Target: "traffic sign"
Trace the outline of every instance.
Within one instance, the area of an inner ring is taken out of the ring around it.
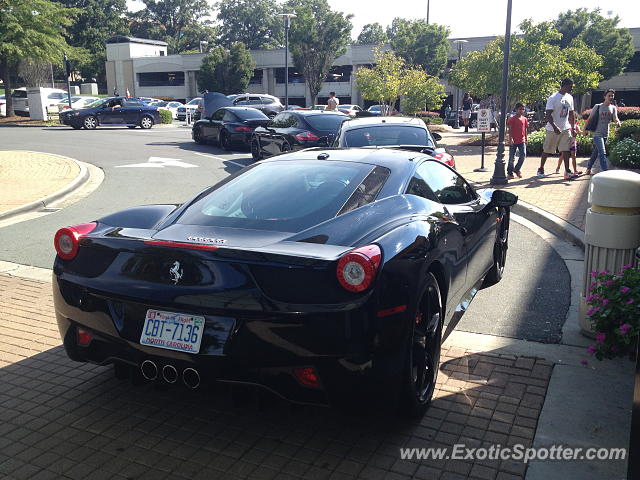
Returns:
[[[477,116],[477,132],[490,132],[491,122],[493,116],[491,110],[492,109],[479,109]]]

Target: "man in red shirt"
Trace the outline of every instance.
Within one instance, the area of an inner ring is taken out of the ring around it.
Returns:
[[[514,179],[514,172],[518,179],[522,177],[520,170],[526,157],[526,150],[528,123],[528,118],[524,115],[525,109],[523,104],[519,102],[515,104],[515,114],[508,119],[507,124],[509,131],[509,155],[507,173],[507,179]],[[519,153],[519,158],[517,163],[514,168],[514,156],[517,149]]]

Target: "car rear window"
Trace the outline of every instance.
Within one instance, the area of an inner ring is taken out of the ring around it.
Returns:
[[[14,98],[27,98],[27,91],[25,90],[14,90],[11,95]]]
[[[244,109],[242,110],[234,110],[233,113],[239,118],[243,120],[256,119],[269,119],[264,113],[259,110],[255,109]]]
[[[336,216],[341,211],[356,189],[375,167],[373,165],[348,162],[310,160],[297,163],[286,161],[273,161],[260,164],[227,181],[186,209],[177,223],[192,225],[220,226],[289,232],[300,232]]]
[[[340,114],[326,113],[327,114],[323,114],[313,115],[309,115],[304,117],[307,122],[313,128],[319,130],[328,130],[337,131],[342,123],[349,118],[345,116]]]
[[[344,132],[344,146],[349,147],[384,146],[409,145],[419,145],[434,146],[430,137],[424,129],[407,125],[388,125],[374,125],[366,127],[350,129]]]

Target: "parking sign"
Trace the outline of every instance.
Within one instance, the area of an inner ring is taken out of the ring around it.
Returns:
[[[477,132],[490,132],[491,118],[492,120],[491,109],[479,109],[477,116]]]

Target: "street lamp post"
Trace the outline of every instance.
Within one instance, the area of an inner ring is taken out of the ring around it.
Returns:
[[[283,17],[285,30],[285,109],[288,109],[289,104],[288,101],[288,65],[288,36],[290,24],[290,20],[292,17],[296,17],[296,15],[291,13],[282,13],[277,15]]]
[[[506,124],[508,87],[509,59],[511,39],[511,20],[512,0],[507,0],[507,10],[506,27],[504,45],[502,80],[501,103],[501,113],[499,123],[499,133],[497,153],[495,164],[494,173],[489,183],[496,185],[506,185],[508,182],[505,172],[504,151],[505,153],[505,136]]]
[[[429,16],[430,4],[430,0],[427,0],[427,10],[426,23],[429,24]]]
[[[456,103],[455,119],[453,129],[460,129],[459,119],[459,115],[460,109],[459,100],[460,102],[459,95],[460,91],[459,87],[456,87],[456,100],[455,105]],[[453,41],[457,44],[458,56],[458,63],[461,59],[462,48],[463,44],[469,41],[462,39]]]

